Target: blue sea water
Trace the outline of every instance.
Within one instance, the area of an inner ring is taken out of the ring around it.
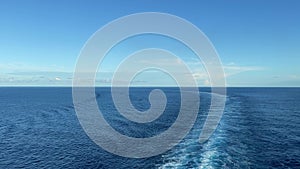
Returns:
[[[72,101],[72,88],[59,88],[1,87],[0,92],[0,168],[138,168],[300,168],[300,88],[228,88],[226,107],[223,116],[217,129],[211,138],[203,144],[198,143],[198,138],[210,105],[210,92],[208,88],[200,88],[201,103],[197,120],[192,130],[178,145],[163,154],[154,157],[141,159],[133,159],[117,156],[105,151],[90,140],[81,127],[75,113]],[[166,110],[162,116],[154,122],[143,124],[134,123],[126,119],[119,114],[113,104],[109,88],[97,88],[96,93],[98,104],[108,122],[119,132],[134,137],[149,137],[165,131],[176,119],[180,106],[180,94],[178,88],[161,88],[166,94],[168,100]],[[148,96],[152,88],[130,88],[131,101],[138,110],[145,110],[149,108]]]

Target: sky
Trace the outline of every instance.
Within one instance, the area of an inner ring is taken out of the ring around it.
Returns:
[[[205,33],[216,49],[222,62],[226,77],[227,86],[248,86],[252,87],[267,86],[280,86],[287,87],[300,86],[300,20],[300,1],[294,0],[268,0],[264,1],[258,0],[245,1],[231,0],[192,1],[166,0],[159,1],[147,0],[137,0],[125,1],[121,0],[93,1],[46,0],[42,1],[36,0],[1,0],[0,5],[0,86],[72,86],[72,79],[77,59],[82,48],[86,42],[95,32],[106,24],[120,17],[141,12],[160,12],[167,13],[181,17],[192,23]],[[137,50],[149,47],[155,47],[167,49],[175,53],[190,66],[194,77],[200,86],[209,85],[209,80],[202,65],[188,49],[178,42],[167,37],[152,35],[146,35],[130,38],[112,49],[100,66],[95,82],[100,85],[106,85],[111,82],[112,74],[116,67],[126,56]],[[133,85],[170,85],[172,80],[167,75],[157,72],[148,71],[137,76],[133,81]],[[168,61],[160,60],[161,63],[168,64]]]

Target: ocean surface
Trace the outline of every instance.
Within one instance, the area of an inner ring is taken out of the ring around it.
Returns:
[[[139,159],[132,159],[118,156],[105,151],[97,145],[86,135],[77,118],[72,101],[72,88],[20,87],[0,87],[0,168],[110,168],[114,169],[131,168],[300,168],[300,88],[227,88],[227,99],[225,111],[217,129],[211,138],[203,144],[198,143],[198,139],[210,105],[210,93],[209,88],[200,88],[200,108],[197,120],[192,130],[179,144],[163,154],[149,158]],[[180,94],[178,88],[161,88],[165,93],[168,100],[165,112],[159,119],[150,123],[142,124],[133,123],[120,115],[117,111],[112,101],[110,88],[97,88],[96,93],[98,104],[106,120],[120,133],[133,137],[149,137],[160,133],[169,128],[176,119],[180,106]],[[139,110],[147,110],[150,106],[148,96],[152,88],[130,88],[131,103]]]

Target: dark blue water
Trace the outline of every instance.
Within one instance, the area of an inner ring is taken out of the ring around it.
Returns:
[[[225,112],[216,131],[209,141],[203,144],[198,143],[198,138],[210,104],[210,94],[208,89],[201,89],[201,105],[198,118],[194,127],[184,140],[168,152],[154,157],[143,159],[130,159],[111,154],[103,150],[90,140],[81,127],[75,113],[72,101],[71,88],[2,88],[0,90],[0,168],[135,168],[260,168],[300,168],[300,88],[228,88]],[[162,88],[168,97],[167,108],[163,115],[152,123],[138,124],[125,119],[118,114],[111,99],[109,88],[97,88],[97,97],[99,106],[108,122],[118,131],[124,134],[135,137],[149,137],[165,131],[175,121],[180,105],[180,95],[177,88]],[[148,95],[152,88],[131,88],[131,99],[135,107],[139,110],[145,110],[149,108]]]

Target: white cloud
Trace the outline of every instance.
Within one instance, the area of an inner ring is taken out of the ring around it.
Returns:
[[[230,65],[226,65],[228,66],[223,66],[226,78],[227,77],[232,76],[243,72],[252,71],[260,71],[265,69],[263,67],[251,66],[244,66]]]
[[[61,81],[61,78],[59,77],[55,77],[56,82],[57,81]]]
[[[54,71],[65,72],[65,68],[63,66],[53,65],[37,65],[25,63],[19,62],[12,62],[10,63],[0,63],[0,68],[1,72],[6,73],[23,72],[49,72]]]
[[[300,76],[298,75],[293,75],[295,74],[291,75],[288,75],[289,78],[295,80],[296,80],[300,79]]]
[[[207,78],[204,82],[205,87],[206,86],[210,86],[211,84],[209,80]]]
[[[207,79],[208,77],[207,73],[205,72],[196,72],[192,74],[195,80],[196,78],[196,80],[203,79]]]
[[[2,74],[0,76],[0,84],[40,84],[62,84],[60,83],[71,85],[72,83],[72,72],[61,71],[61,72],[55,70],[59,69],[56,65],[44,66],[35,66],[28,64],[20,63],[0,64],[0,70]],[[135,62],[134,64],[146,64],[152,62],[158,63],[159,66],[164,67],[164,66],[173,68],[172,71],[177,74],[179,78],[186,78],[187,74],[184,74],[177,70],[177,65],[185,62],[190,69],[194,78],[198,83],[200,85],[210,85],[210,81],[209,76],[201,62],[197,59],[193,59],[187,62],[178,58],[169,60],[165,58],[158,59],[154,57],[147,60],[138,60],[138,63]],[[232,62],[223,66],[226,78],[232,76],[245,72],[250,71],[260,71],[265,68],[254,66],[241,66],[233,62]],[[146,71],[145,78],[141,78],[136,81],[136,83],[150,84],[153,81],[157,81],[157,83],[164,82],[162,78],[155,78],[159,70],[150,69]],[[111,83],[113,72],[104,72],[100,71],[96,78],[96,82],[101,83]],[[285,76],[291,79],[300,79],[300,77],[296,75]],[[131,70],[129,67],[127,71]],[[87,81],[87,79],[84,80]]]

